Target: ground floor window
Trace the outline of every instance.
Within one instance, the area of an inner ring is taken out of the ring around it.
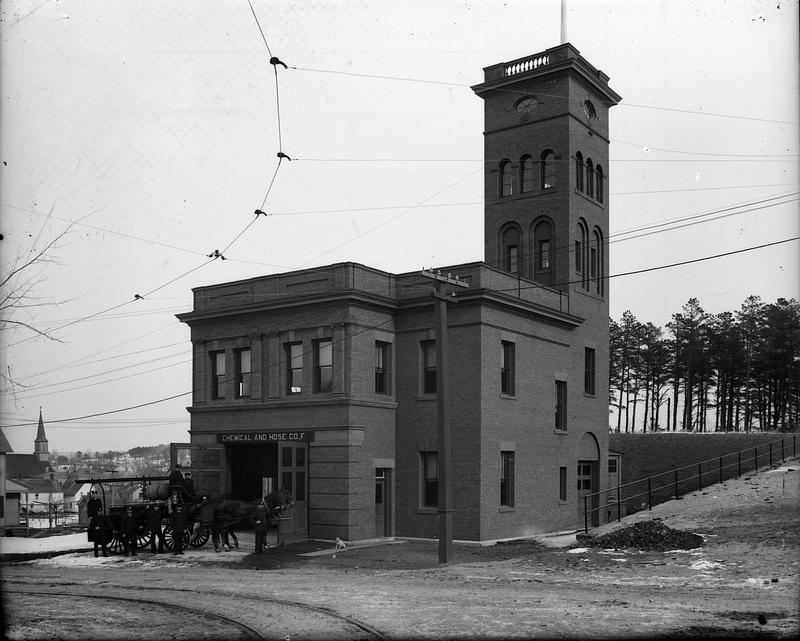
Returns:
[[[510,507],[514,505],[514,452],[504,450],[501,454],[500,496],[500,505]]]
[[[559,467],[559,501],[567,502],[567,467]]]
[[[421,503],[422,507],[438,507],[438,452],[434,451],[420,452],[421,462],[421,480],[422,484],[421,491]]]

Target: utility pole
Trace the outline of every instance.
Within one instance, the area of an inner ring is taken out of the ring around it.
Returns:
[[[454,292],[448,297],[443,291],[446,284],[466,288],[470,286],[458,277],[431,270],[422,270],[422,275],[438,282],[437,288],[432,292],[435,303],[437,394],[438,453],[437,458],[438,484],[438,553],[440,565],[448,563],[452,553],[453,523],[452,494],[450,475],[449,393],[448,377],[447,308],[448,302],[455,302]]]

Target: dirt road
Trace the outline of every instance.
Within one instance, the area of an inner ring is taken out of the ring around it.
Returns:
[[[300,548],[288,547],[264,554],[194,555],[180,557],[139,555],[135,561],[118,558],[98,567],[84,553],[3,566],[3,587],[9,638],[16,639],[196,638],[335,639],[401,638],[655,638],[706,637],[771,638],[795,636],[798,632],[800,537],[798,510],[800,466],[794,463],[708,488],[702,492],[623,519],[623,524],[660,517],[667,526],[703,534],[706,544],[697,550],[657,552],[548,547],[527,540],[484,548],[456,545],[453,563],[439,567],[435,542],[406,542],[308,557],[296,555]],[[48,618],[37,614],[46,602],[60,614]],[[190,609],[177,611],[162,607],[170,604]],[[33,595],[34,591],[73,597]],[[83,616],[88,610],[99,615],[96,619]],[[600,533],[618,525],[604,526]]]

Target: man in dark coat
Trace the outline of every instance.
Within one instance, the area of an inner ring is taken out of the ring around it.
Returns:
[[[120,530],[121,538],[124,548],[124,552],[125,556],[131,555],[136,556],[137,542],[138,534],[136,521],[133,515],[131,507],[127,507],[120,521]]]
[[[109,519],[101,512],[96,514],[91,518],[89,528],[92,540],[94,544],[94,556],[98,558],[98,548],[102,549],[102,556],[108,557],[107,544],[111,540],[113,533],[113,527]]]
[[[150,535],[151,552],[154,554],[164,552],[164,539],[161,514],[160,509],[156,506],[148,504],[146,508],[146,512],[147,524]]]
[[[184,475],[183,484],[184,500],[188,502],[193,502],[196,500],[195,487],[194,481],[191,476],[191,472],[187,471]]]
[[[251,518],[253,524],[255,536],[255,553],[261,553],[266,545],[268,550],[267,539],[267,533],[269,521],[269,513],[263,498],[258,504]]]
[[[178,554],[183,555],[183,539],[185,527],[185,517],[182,511],[181,505],[177,504],[170,515],[169,520],[169,525],[172,531],[173,544],[174,544],[173,554]]]
[[[89,501],[87,503],[87,515],[89,519],[102,512],[102,502],[98,496],[97,490],[91,490]]]
[[[180,463],[176,464],[175,467],[169,476],[169,491],[173,498],[178,494],[182,499],[184,481]]]

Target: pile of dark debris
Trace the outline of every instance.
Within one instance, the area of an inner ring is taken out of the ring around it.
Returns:
[[[608,533],[604,535],[583,540],[582,544],[591,547],[606,549],[627,549],[631,548],[648,551],[662,551],[678,549],[690,550],[703,546],[703,538],[699,535],[670,528],[665,525],[659,520],[649,520],[636,523]]]

